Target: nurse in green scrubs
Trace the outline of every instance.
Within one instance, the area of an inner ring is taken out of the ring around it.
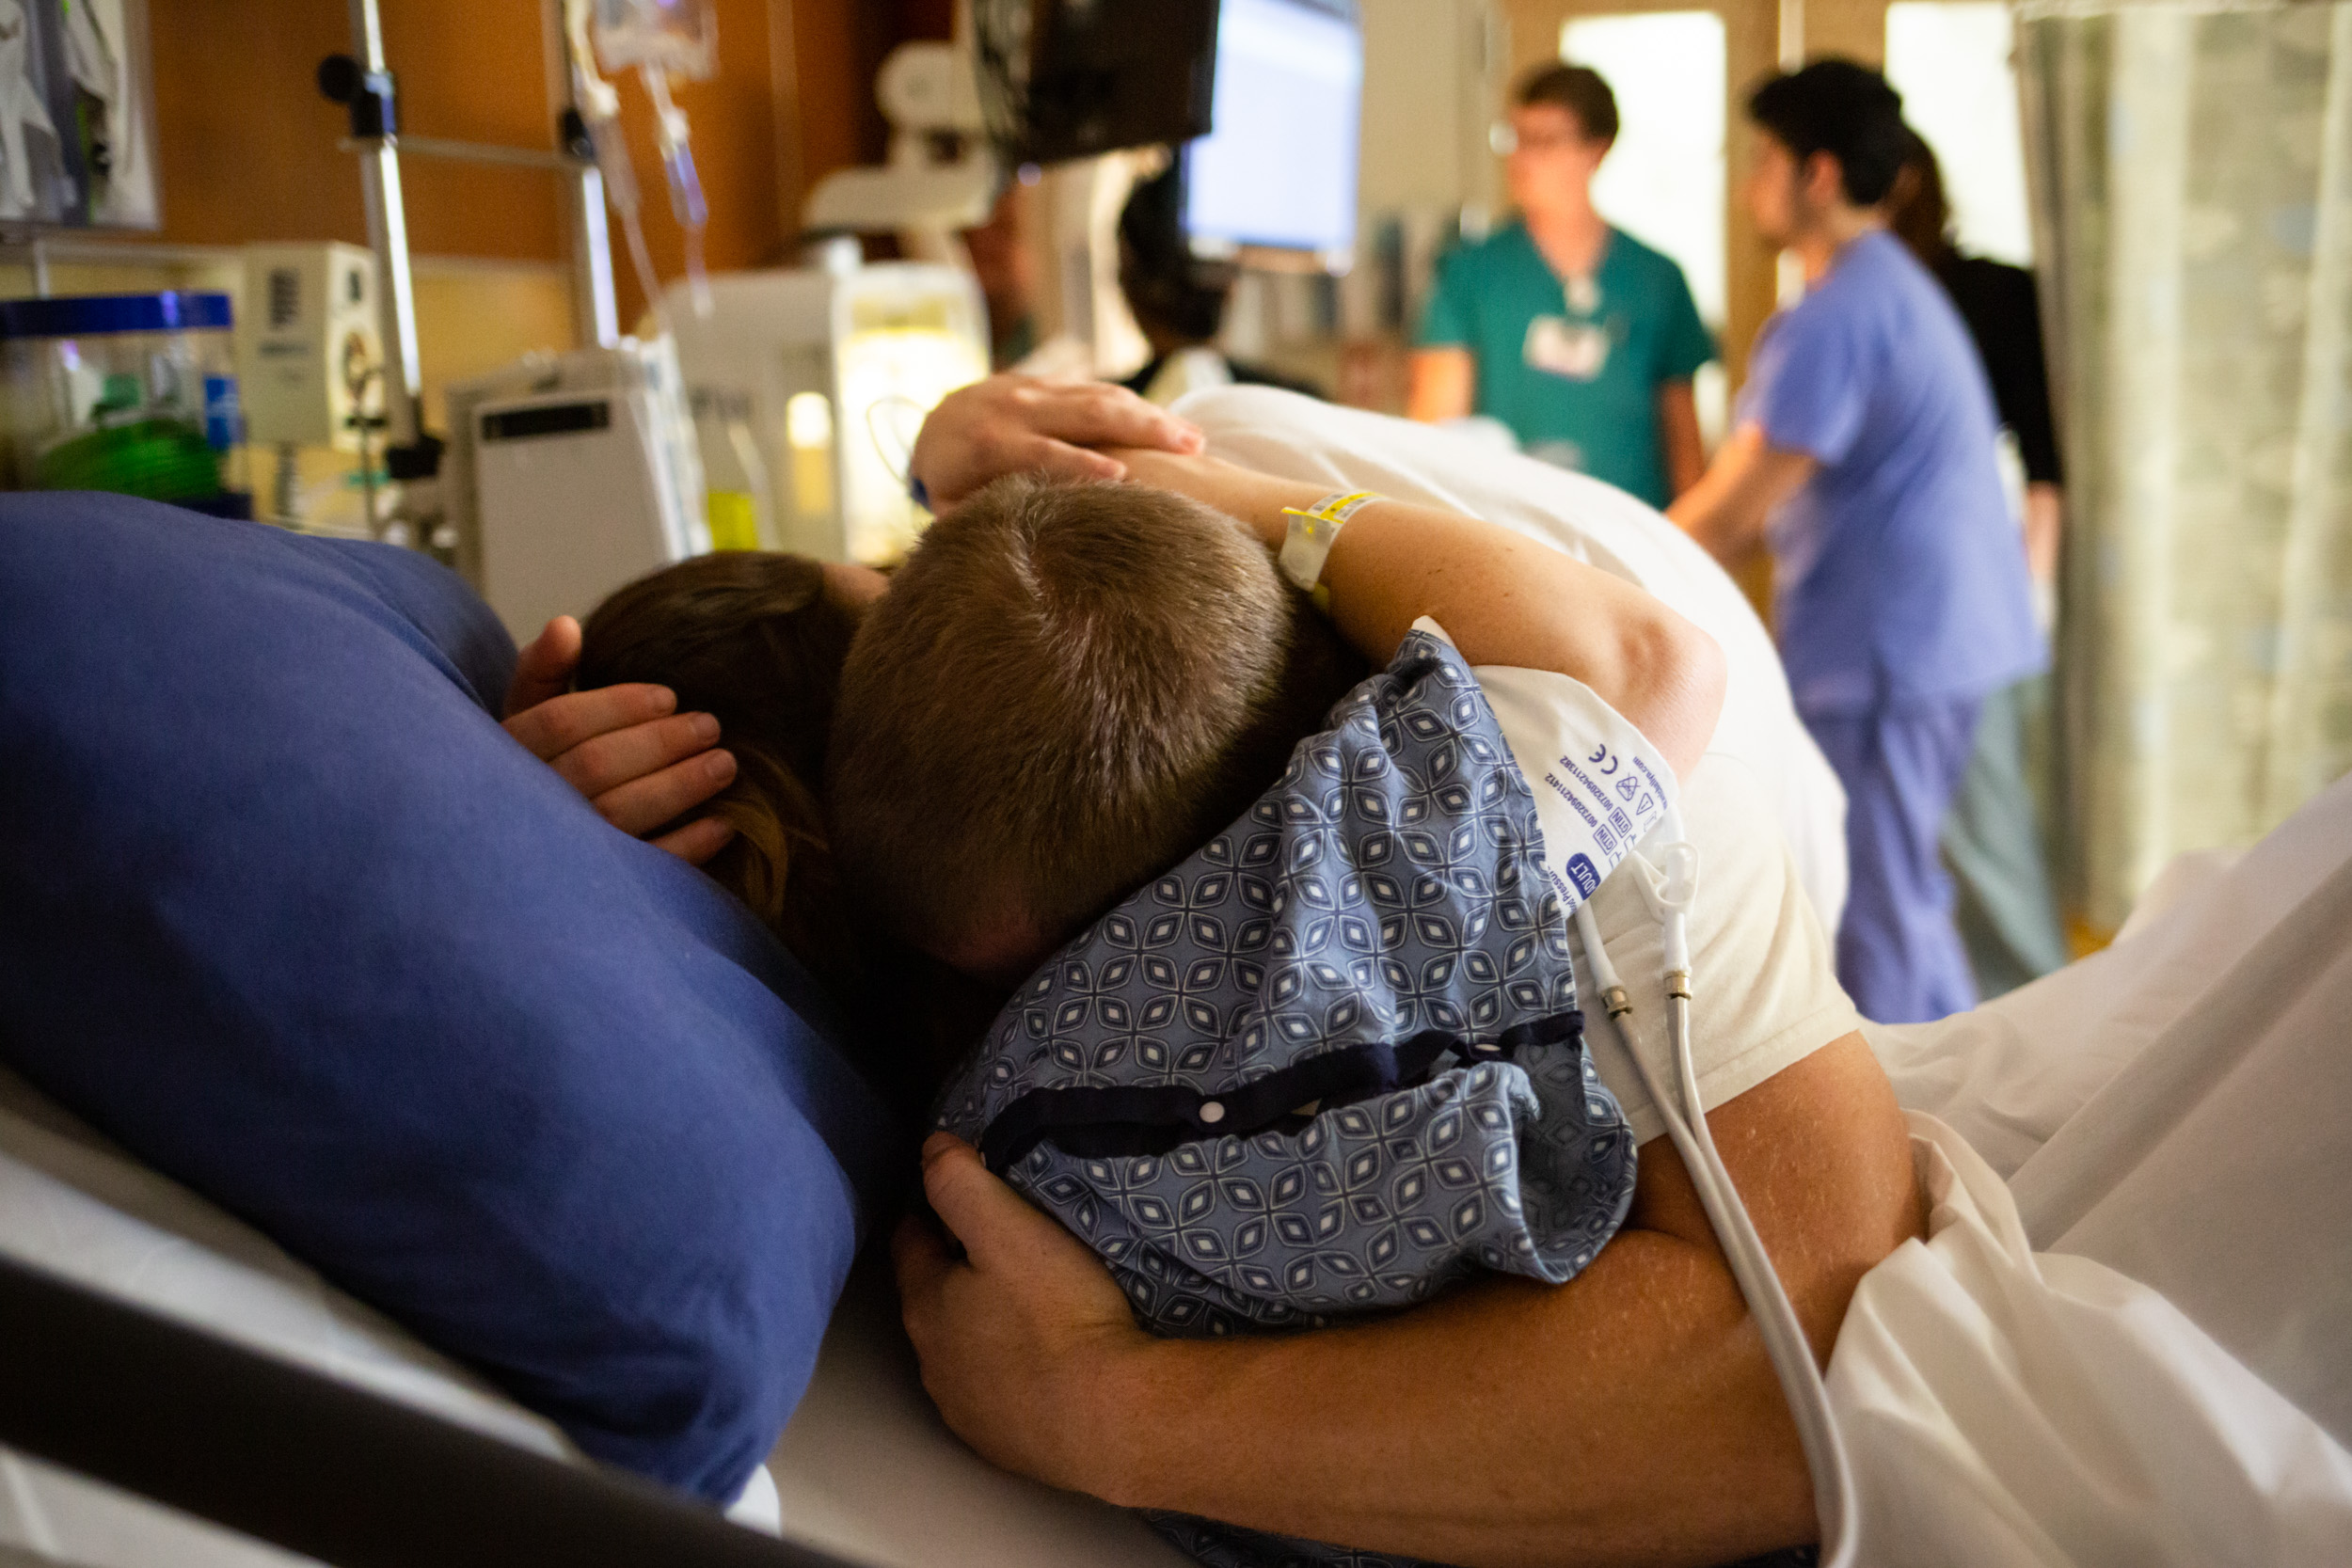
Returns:
[[[1661,508],[1697,480],[1705,466],[1692,389],[1694,372],[1716,355],[1681,270],[1672,260],[1608,224],[1592,207],[1590,182],[1619,129],[1615,100],[1605,81],[1589,68],[1554,64],[1531,73],[1516,91],[1507,181],[1518,214],[1483,242],[1457,248],[1442,264],[1412,358],[1409,413],[1433,422],[1476,413],[1501,420],[1530,453],[1599,478]]]

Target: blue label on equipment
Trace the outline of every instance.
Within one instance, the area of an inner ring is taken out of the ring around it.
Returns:
[[[241,408],[236,379],[230,375],[208,375],[204,381],[204,420],[207,443],[216,452],[227,451],[242,438]]]
[[[1566,871],[1581,896],[1589,898],[1600,884],[1601,878],[1591,860],[1583,853],[1574,853],[1567,859]]]

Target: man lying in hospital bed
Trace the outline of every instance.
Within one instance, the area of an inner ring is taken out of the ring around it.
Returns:
[[[1591,1389],[1558,1370],[1558,1340],[1514,1339],[1543,1320],[1523,1298],[1516,1320],[1498,1301],[1476,1323],[1483,1354],[1512,1367],[1512,1382],[1484,1393],[1468,1426],[1443,1378],[1354,1403],[1341,1420],[1321,1402],[1295,1400],[1297,1388],[1365,1387],[1385,1363],[1406,1362],[1465,1374],[1450,1352],[1470,1311],[1435,1310],[1343,1338],[1291,1339],[1273,1352],[1237,1345],[1136,1350],[1170,1366],[1131,1375],[1096,1312],[1118,1297],[1082,1294],[1086,1265],[1065,1247],[1066,1267],[1046,1270],[1038,1261],[1053,1253],[1051,1227],[994,1196],[967,1161],[933,1151],[932,1199],[973,1255],[974,1269],[952,1269],[920,1247],[913,1255],[909,1319],[927,1355],[927,1380],[961,1428],[984,1448],[1057,1480],[1122,1497],[1359,1542],[1374,1531],[1432,1556],[1481,1557],[1553,1549],[1578,1556],[1573,1518],[1543,1517],[1541,1531],[1525,1528],[1550,1505],[1572,1509],[1619,1479],[1623,1451],[1577,1453],[1574,1466],[1541,1463],[1541,1455],[1566,1458],[1542,1428],[1540,1389],[1549,1380],[1554,1422],[1588,1430],[1610,1418],[1574,1403]],[[1209,433],[1211,451],[1240,447],[1258,466],[1346,487],[1413,491],[1408,433],[1265,394],[1241,393],[1188,405]],[[2004,1232],[1999,1187],[1963,1179],[1980,1170],[1962,1141],[1928,1117],[1914,1117],[1915,1154],[1936,1212],[1931,1241],[1949,1250],[1975,1237],[1985,1256],[2030,1272],[2022,1249],[1990,1243]],[[1500,1506],[1473,1481],[1414,1489],[1413,1470],[1432,1449],[1455,1449],[1485,1437],[1533,1463],[1541,1480],[1511,1476],[1518,1502]],[[1734,958],[1736,942],[1700,946],[1700,995],[1707,995],[1709,959],[1746,1003],[1744,1025],[1772,1032],[1771,964],[1751,971]],[[1490,493],[1457,504],[1491,518],[1540,513],[1488,475],[1454,487]],[[1736,931],[1743,914],[1773,927],[1787,921],[1770,903],[1764,909],[1713,911],[1711,932]],[[1859,1349],[1841,1364],[1845,1397],[1873,1375]],[[1720,814],[1712,824],[1726,863],[1738,864],[1736,821]],[[1556,1332],[1575,1335],[1578,1320],[1568,1303],[1588,1279],[1561,1291]],[[1489,1534],[1460,1528],[1458,1510],[1485,1498]],[[1635,1402],[1670,1386],[1672,1367],[1629,1386]],[[1571,515],[1610,512],[1606,491],[1559,508]],[[992,1268],[992,1252],[1021,1257],[1022,1268]],[[1092,1452],[1079,1453],[1065,1443],[1069,1432],[1084,1432]],[[1809,1115],[1844,1117],[1834,1095]],[[1953,1540],[1924,1553],[1926,1561],[1966,1544]],[[1735,1100],[1743,1085],[1725,1085],[1709,1101]],[[1734,882],[1733,894],[1757,897],[1761,884]],[[1907,1386],[1917,1395],[1936,1387],[1915,1373]],[[1986,1416],[1981,1386],[1971,1390],[1978,1418]],[[1675,1532],[1661,1524],[1647,1537],[1657,1544]],[[2005,1446],[1998,1433],[1977,1436],[1997,1451]],[[1754,628],[1710,618],[1709,630]],[[1654,535],[1667,555],[1679,541]],[[1821,1040],[1789,1048],[1800,1057]]]
[[[1758,1223],[1785,1252],[1789,1293],[1824,1350],[1851,1284],[1919,1223],[1900,1117],[1830,974],[1822,935],[1800,894],[1768,801],[1736,761],[1699,761],[1720,709],[1721,655],[1701,632],[1609,573],[1438,507],[1369,503],[1340,534],[1320,580],[1333,622],[1373,664],[1393,666],[1349,702],[1376,704],[1398,734],[1361,758],[1317,765],[1365,781],[1345,792],[1343,811],[1270,798],[1248,821],[1318,822],[1296,842],[1270,850],[1237,828],[1228,858],[1168,873],[1239,939],[1253,907],[1279,927],[1312,895],[1289,875],[1315,852],[1323,864],[1361,866],[1366,895],[1338,899],[1369,920],[1383,912],[1379,850],[1393,823],[1404,846],[1391,870],[1416,890],[1410,917],[1372,976],[1313,979],[1312,934],[1295,930],[1305,991],[1282,1001],[1288,977],[1279,936],[1266,948],[1268,990],[1245,1002],[1196,970],[1240,973],[1250,950],[1230,962],[1149,946],[1138,963],[1080,939],[1053,970],[1129,970],[1146,982],[1112,1000],[1129,1018],[1152,1018],[1155,956],[1188,978],[1165,1034],[1168,1068],[1153,1068],[1151,1040],[1089,1045],[1078,994],[1047,997],[1035,981],[1007,1016],[1013,1067],[1029,1009],[1053,1019],[1055,1058],[1073,1051],[1095,1067],[1079,1100],[990,1070],[987,1111],[951,1123],[977,1135],[1016,1113],[1085,1114],[1130,1062],[1142,1100],[1216,1087],[1215,1069],[1185,1065],[1238,1049],[1255,1076],[1281,1059],[1248,1056],[1251,1020],[1273,1031],[1322,1020],[1327,1006],[1358,1020],[1267,1085],[1299,1091],[1263,1109],[1278,1118],[1309,1099],[1324,1102],[1308,1130],[1261,1139],[1243,1089],[1214,1102],[1217,1125],[1199,1147],[1221,1179],[1202,1191],[1232,1191],[1226,1183],[1253,1175],[1265,1196],[1218,1212],[1284,1235],[1305,1227],[1305,1254],[1282,1266],[1237,1230],[1206,1282],[1168,1280],[1174,1295],[1259,1313],[1319,1308],[1316,1288],[1288,1284],[1302,1269],[1377,1280],[1404,1302],[1455,1273],[1446,1242],[1466,1230],[1445,1159],[1469,1156],[1485,1132],[1453,1142],[1434,1109],[1417,1125],[1424,1093],[1481,1093],[1478,1068],[1426,1086],[1400,1068],[1395,1099],[1329,1107],[1327,1069],[1361,1054],[1359,1041],[1423,1037],[1432,1025],[1471,1056],[1505,1047],[1521,1019],[1539,1029],[1562,1004],[1543,986],[1524,1004],[1519,993],[1544,966],[1503,955],[1510,911],[1497,904],[1488,922],[1478,889],[1507,893],[1525,884],[1507,852],[1474,875],[1488,836],[1519,832],[1506,806],[1486,816],[1479,801],[1527,799],[1517,768],[1484,777],[1473,756],[1506,744],[1531,782],[1586,756],[1585,733],[1565,719],[1604,700],[1644,728],[1635,736],[1614,714],[1592,715],[1597,734],[1623,756],[1688,780],[1692,833],[1712,877],[1736,890],[1700,903],[1692,929],[1702,1088],[1749,1186]],[[1498,1215],[1522,1198],[1533,1237],[1498,1235],[1490,1244],[1528,1242],[1554,1280],[1591,1263],[1557,1290],[1486,1274],[1405,1315],[1342,1330],[1241,1341],[1149,1339],[1107,1332],[1127,1306],[1089,1259],[1067,1274],[1038,1268],[1042,1236],[1013,1243],[1026,1262],[1009,1267],[988,1235],[970,1230],[994,1212],[1033,1217],[971,1164],[969,1151],[933,1152],[931,1196],[971,1254],[971,1267],[946,1266],[934,1242],[903,1252],[910,1324],[949,1420],[986,1451],[1067,1487],[1395,1558],[1475,1560],[1548,1550],[1572,1559],[1661,1545],[1694,1561],[1724,1560],[1804,1539],[1815,1505],[1758,1343],[1741,1331],[1738,1284],[1716,1254],[1690,1176],[1661,1138],[1662,1109],[1624,1055],[1600,1055],[1599,1122],[1568,1125],[1587,1100],[1574,1077],[1545,1081],[1569,1042],[1527,1045],[1546,1109],[1539,1131],[1516,1139],[1518,1181],[1477,1206]],[[1145,696],[1120,673],[1164,664],[1191,670],[1224,644],[1248,640],[1240,613],[1167,626],[1116,597],[1124,575],[1080,560],[1064,562],[1047,529],[1003,515],[1033,505],[1089,527],[1075,514],[1100,512],[1105,557],[1155,562],[1165,596],[1186,572],[1229,572],[1162,545],[1190,528],[1189,515],[1168,512],[1127,536],[1112,518],[1129,507],[1122,486],[1063,491],[1057,497],[992,489],[956,506],[960,465],[943,461],[935,439],[919,449],[917,474],[954,509],[866,619],[848,665],[830,768],[844,877],[889,892],[877,908],[910,938],[961,961],[1025,975],[1124,878],[1105,868],[1090,882],[1027,872],[1022,825],[968,808],[942,787],[984,797],[1020,782],[1041,844],[1107,801],[1120,833],[1144,834],[1183,777],[1129,785],[1123,769],[1077,787],[1030,758],[1084,749],[1097,698],[1124,718],[1120,750],[1162,755],[1163,731],[1241,721],[1235,697],[1189,689]],[[1199,526],[1234,541],[1232,522],[1268,546],[1318,499],[1314,482],[1280,480],[1212,459],[1122,451],[1133,479],[1216,508]],[[1184,1156],[1114,1161],[1085,1198],[1057,1206],[1065,1221],[1113,1206],[1129,1213],[1128,1187],[1164,1167],[1175,1184],[1160,1194],[1185,1227],[1157,1243],[1190,1262],[1216,1229],[1182,1174]],[[1631,883],[1604,885],[1593,901],[1640,990],[1634,1032],[1655,1074],[1664,1032],[1653,1025],[1665,1010],[1662,973],[1636,968],[1652,923]],[[1358,795],[1399,775],[1431,790],[1425,827],[1473,840],[1456,858],[1412,847],[1415,797],[1356,818]],[[1377,1146],[1347,1147],[1349,1190],[1383,1204],[1377,1219],[1323,1190],[1305,1164],[1342,1164],[1350,1117],[1381,1117]],[[1620,1191],[1612,1184],[1627,1148],[1617,1104],[1645,1144],[1624,1228],[1595,1254],[1620,1208],[1604,1216],[1576,1207]],[[1441,1486],[1422,1473],[1428,1455],[1492,1444],[1520,1463],[1485,1477],[1450,1476]],[[1049,675],[1062,606],[1101,668],[1088,679]],[[1563,878],[1576,874],[1571,814],[1547,815],[1546,796],[1530,800]],[[1006,1336],[1006,1322],[1062,1309],[1087,1329],[1038,1341]],[[1040,1196],[1086,1181],[1091,1163],[1056,1155],[1051,1175],[1018,1174]],[[1273,887],[1254,904],[1218,905],[1211,889],[1247,883],[1263,849]],[[1426,694],[1474,678],[1447,661],[1428,615],[1476,666],[1474,700]],[[1474,1413],[1461,1396],[1490,1362],[1512,1368],[1510,1395],[1490,1394]],[[1343,1419],[1297,1388],[1378,1387]],[[1143,932],[1166,895],[1156,887],[1104,921]],[[1407,1192],[1422,1160],[1449,1193],[1431,1217]],[[945,693],[969,695],[965,721],[953,732],[926,723]],[[1483,956],[1510,982],[1466,985],[1449,1005],[1449,975],[1470,975]],[[1253,600],[1273,569],[1247,546],[1256,574],[1236,579],[1230,597]],[[1391,958],[1413,977],[1378,994],[1377,971]],[[1739,1473],[1738,1489],[1691,1487],[1699,1472]],[[1613,842],[1604,823],[1585,847],[1609,865]],[[1199,1405],[1188,1389],[1202,1380],[1224,1386],[1214,1405]],[[905,874],[873,875],[884,846],[906,864]],[[995,569],[989,542],[1021,561],[1017,575]],[[1483,925],[1494,954],[1456,951]],[[1039,647],[991,628],[1040,626]],[[1479,1170],[1515,1154],[1503,1144],[1479,1150]],[[1252,1549],[1246,1560],[1284,1560],[1296,1547]],[[1328,743],[1343,758],[1368,717]],[[1145,1228],[1159,1198],[1137,1198],[1131,1216]],[[1038,584],[1000,606],[993,584]],[[869,756],[901,759],[901,773],[869,769]],[[1009,755],[989,726],[1025,737]],[[1146,1115],[1141,1101],[1114,1114],[1122,1126]],[[1450,720],[1469,727],[1442,745],[1436,731]],[[1459,783],[1464,800],[1445,806],[1445,780]],[[990,1293],[1026,1297],[1003,1313]],[[1115,865],[1115,844],[1084,858]],[[1074,695],[1023,703],[1031,689]],[[1024,949],[1017,964],[1003,960],[1008,941]]]
[[[2075,1299],[2091,1279],[2100,1345],[2113,1365],[2099,1367],[2085,1357],[2079,1330],[2071,1343],[2042,1328],[2018,1304],[2069,1301],[2033,1277],[2033,1265],[2004,1218],[2007,1198],[1956,1140],[1934,1140],[1959,1176],[1956,1184],[1928,1163],[1938,1209],[1928,1245],[1906,1247],[1862,1283],[1830,1372],[1865,1467],[1871,1558],[2056,1560],[2117,1552],[2159,1560],[2283,1560],[2343,1528],[2343,1454],[2154,1298],[2108,1275],[2069,1264]],[[2199,972],[2172,962],[2182,951],[2200,956],[2209,974],[2228,969],[2240,954],[2202,927],[2190,930],[2180,917],[2057,979],[2090,1052],[2034,1051],[2033,989],[1994,1012],[1879,1041],[1906,1094],[1977,1135],[2008,1134],[1999,1158],[2011,1164],[2132,1053],[2134,1027],[2097,990],[2143,942],[2174,931],[2161,963],[2140,962],[2160,1012]],[[2323,1244],[2348,1234],[2340,1211],[2311,1224],[2271,1199],[2260,1212],[2270,1227],[2155,1198],[2135,1211],[2114,1210],[2115,1193],[2089,1203],[2083,1182],[2052,1180],[2053,1212],[2076,1231],[2106,1222],[2153,1264],[2180,1268],[2191,1255],[2182,1243],[2236,1244],[2249,1254],[2217,1275],[2244,1277],[2250,1263],[2295,1268],[2296,1297],[2210,1290],[2183,1298],[2241,1318],[2224,1341],[2340,1433],[2344,1430],[2341,1378],[2343,1258]],[[1214,448],[1275,467],[1288,457],[1299,478],[1334,478],[1411,495],[1414,464],[1445,474],[1449,448],[1412,449],[1421,433],[1240,393],[1194,411],[1210,429]],[[1635,506],[1548,471],[1528,475],[1481,456],[1486,471],[1432,498],[1503,520],[1592,516],[1596,537],[1567,541],[1616,569],[1647,554],[1650,572],[1625,571],[1677,603],[1676,569],[1692,578],[1678,590],[1686,600],[1716,590],[1704,562],[1677,563],[1681,543]],[[954,1520],[927,1519],[903,1505],[923,1484],[901,1468],[870,1495],[876,1506],[854,1518],[835,1465],[823,1491],[796,1485],[794,1478],[825,1469],[825,1422],[871,1423],[874,1398],[847,1398],[823,1376],[779,1454],[787,1519],[850,1549],[908,1561],[910,1531],[938,1546],[960,1535]],[[2195,1091],[2266,1061],[2262,1050],[2240,1053],[2235,1073],[2215,1073],[2192,1038],[2158,1094],[2140,1093],[2135,1136],[2119,1165],[2103,1148],[2075,1160],[2121,1191],[2149,1181],[2182,1138],[2213,1123]],[[1802,777],[1818,764],[1789,718],[1787,743],[1773,747],[1769,734],[1787,703],[1769,657],[1744,664],[1742,641],[1763,648],[1753,622],[1689,610],[1722,641],[1767,700],[1741,708],[1717,745],[1740,744],[1741,723],[1762,733],[1755,769],[1766,779]],[[2339,974],[2327,1012],[2324,969],[2315,984],[2265,987],[2253,1002],[2268,1007],[2299,993],[2319,1020],[2281,1015],[2281,1030],[2252,1033],[2258,1044],[2299,1023],[2303,1041],[2341,1038],[2346,990]],[[2293,826],[2334,821],[2333,863],[2296,846],[2285,869],[2311,879],[2312,865],[2339,864],[2352,847],[2351,808],[2339,789]],[[1951,1046],[1952,1034],[1994,1034],[1991,1047],[2020,1065],[1993,1094],[1972,1089],[1966,1078],[1980,1056]],[[2284,1096],[2287,1112],[2319,1121],[2315,1107],[2345,1104],[2340,1051],[2329,1080],[2325,1058],[2312,1063],[2301,1097]],[[2330,1132],[2339,1162],[2343,1137],[2323,1122],[2307,1140],[2271,1139],[2258,1154],[2270,1160],[2326,1158]],[[2265,949],[2260,922],[2238,908],[2224,924],[2249,963]],[[2055,1421],[2028,1401],[2070,1367],[2078,1374]],[[931,1440],[919,1425],[877,1440],[894,1452],[925,1451]],[[2058,1433],[2056,1450],[2020,1454],[2020,1430]],[[2281,1298],[2317,1305],[2282,1332],[2275,1328]],[[1986,1363],[2030,1367],[2031,1386],[1983,1375]],[[2243,899],[2266,883],[2245,876],[2221,883],[2220,895]],[[1905,1443],[1879,1442],[1867,1429],[1874,1419],[1898,1429]],[[2014,1104],[2015,1085],[2046,1084],[2035,1103]],[[2318,1183],[2312,1196],[2342,1204],[2341,1184]],[[2100,1092],[2102,1103],[2133,1081],[2128,1069]],[[859,1354],[851,1341],[831,1354],[834,1366]],[[960,1475],[949,1485],[969,1498],[977,1482]],[[2252,1158],[2233,1148],[2226,1169],[2243,1168]],[[2282,869],[2258,856],[2249,863],[2275,878]],[[1070,1525],[1046,1526],[1071,1549]],[[2207,1533],[2191,1528],[2191,1515],[2217,1522]],[[1273,461],[1248,447],[1253,439],[1271,445]],[[1808,876],[1817,903],[1835,896]],[[1835,816],[1816,842],[1836,844]],[[2185,1169],[2210,1170],[2190,1149]],[[2147,1223],[2153,1212],[2172,1219],[2170,1227]],[[2197,1433],[2226,1439],[2196,1448]],[[1789,795],[1782,796],[1780,816],[1789,823]],[[2165,1437],[2169,1450],[2137,1447]],[[1804,843],[1804,812],[1790,839]],[[2064,1132],[2043,1153],[2068,1148]],[[2319,929],[2341,932],[2340,916]],[[2169,1115],[2147,1117],[2151,1101]]]

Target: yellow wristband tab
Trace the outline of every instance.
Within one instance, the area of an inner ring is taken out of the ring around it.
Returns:
[[[1320,585],[1327,559],[1342,529],[1359,509],[1382,498],[1372,491],[1334,492],[1308,509],[1283,508],[1283,514],[1289,520],[1287,533],[1277,562],[1285,578],[1313,597],[1319,609],[1328,610],[1328,594]]]

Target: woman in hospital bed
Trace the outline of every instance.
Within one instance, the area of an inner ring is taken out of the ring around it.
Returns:
[[[935,1235],[911,1227],[898,1243],[906,1315],[930,1387],[957,1432],[1006,1466],[1114,1500],[1455,1562],[1606,1560],[1719,1561],[1815,1536],[1811,1489],[1758,1338],[1625,1051],[1659,1052],[1654,1010],[1631,1043],[1594,1019],[1595,1060],[1644,1140],[1640,1191],[1626,1228],[1585,1275],[1556,1291],[1492,1277],[1390,1321],[1302,1336],[1210,1343],[1149,1339],[1093,1256],[946,1140],[926,1150],[928,1192],[967,1255],[953,1261]],[[1799,727],[1762,632],[1726,580],[1653,513],[1606,488],[1453,447],[1443,435],[1261,392],[1226,392],[1187,405],[1214,453],[1259,469],[1444,505],[1534,533],[1639,583],[1715,634],[1732,661],[1733,689],[1713,749],[1686,784],[1685,812],[1707,870],[1694,923],[1699,1081],[1718,1143],[1809,1332],[1853,1441],[1870,1560],[2064,1560],[2126,1519],[2142,1561],[2239,1557],[2209,1529],[2171,1529],[2184,1493],[2166,1473],[2195,1458],[2211,1499],[2212,1453],[2153,1455],[2080,1401],[2058,1424],[2100,1424],[2105,1444],[2018,1442],[2052,1423],[2036,1400],[2051,1368],[2016,1375],[2034,1309],[2061,1336],[2069,1298],[2041,1284],[2007,1190],[1960,1136],[1927,1116],[1903,1117],[1830,973],[1823,927],[1842,894],[1836,790]],[[915,470],[943,508],[996,472],[1036,467],[1110,476],[1088,443],[1190,447],[1189,435],[1094,388],[1047,388],[1000,379],[950,399],[924,430]],[[2109,1349],[2143,1406],[2177,1418],[2201,1392],[2245,1411],[2293,1460],[2277,1473],[2351,1484],[2327,1438],[2296,1449],[2293,1408],[2216,1352],[2188,1373],[2166,1370],[2196,1333],[2154,1297],[2100,1272],[2091,1317],[2125,1302],[2143,1332]],[[1656,982],[1655,931],[1630,893],[1606,885],[1595,902],[1604,939],[1630,985]],[[671,806],[705,784],[688,758],[656,780]],[[2273,1528],[2262,1561],[2297,1555]],[[1945,1354],[1921,1355],[1921,1323]]]

